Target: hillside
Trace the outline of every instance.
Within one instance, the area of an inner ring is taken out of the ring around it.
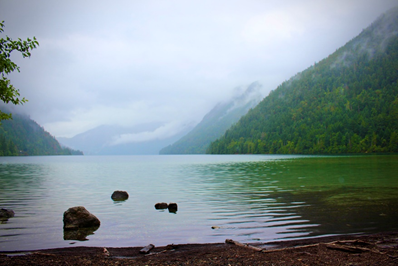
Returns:
[[[194,129],[176,142],[160,150],[160,154],[204,154],[210,143],[223,135],[228,128],[235,123],[252,108],[258,104],[262,97],[259,91],[261,85],[256,82],[248,86],[244,93],[226,102],[220,103],[211,110]]]
[[[13,114],[13,120],[5,120],[1,121],[0,130],[0,156],[36,155],[68,155],[77,154],[82,155],[81,151],[75,151],[71,149],[62,147],[61,146],[56,139],[47,132],[39,125],[28,117],[23,115]]]
[[[234,126],[229,129],[221,138],[211,143],[207,153],[238,153],[242,154],[255,153],[337,154],[354,153],[389,152],[398,152],[398,7],[380,17],[359,35],[327,58],[317,63],[283,83],[245,116]]]

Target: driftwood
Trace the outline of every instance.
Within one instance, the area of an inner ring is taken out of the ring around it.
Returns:
[[[370,243],[360,240],[337,240],[339,241],[330,242],[331,245],[331,243],[342,244],[352,244],[360,246],[374,246],[374,244]]]
[[[262,250],[263,253],[280,252],[280,251],[293,250],[298,249],[312,247],[316,247],[320,245],[318,244],[312,244],[308,245],[303,245],[294,247],[290,247],[278,249],[268,250]]]
[[[338,250],[353,253],[358,253],[367,252],[371,250],[367,248],[365,248],[355,247],[346,245],[332,244],[328,243],[324,245],[329,249]]]
[[[150,245],[146,246],[139,251],[141,254],[148,254],[150,251],[151,250],[155,247],[153,244],[148,244]]]
[[[162,251],[150,253],[145,255],[146,256],[151,256],[156,255],[170,251],[174,251],[172,250],[162,250]]]
[[[57,255],[49,253],[38,252],[34,252],[31,254],[43,256],[55,257]]]
[[[235,241],[231,239],[226,239],[225,243],[230,244],[236,245],[242,247],[243,247],[256,251],[260,252],[264,250],[263,249],[256,247],[246,244],[241,243],[237,241]]]
[[[166,249],[158,252],[153,252],[149,254],[144,255],[147,256],[155,255],[167,252],[171,252],[178,248],[178,246],[173,244],[170,244],[166,246]]]
[[[325,244],[327,248],[332,249],[348,252],[353,253],[371,252],[379,254],[385,254],[385,253],[378,251],[380,250],[363,247],[363,246],[371,246],[374,247],[374,245],[373,244],[362,241],[355,240],[349,241],[337,241]],[[344,245],[347,243],[351,244],[353,245]],[[358,245],[362,246],[362,247],[354,246]]]
[[[367,246],[374,246],[373,244],[358,240],[347,240],[345,241],[335,241],[327,243],[321,243],[291,247],[279,249],[269,250],[262,250],[263,253],[267,253],[284,251],[289,250],[295,250],[305,248],[313,247],[317,247],[321,245],[325,245],[327,249],[332,249],[347,252],[353,253],[370,252],[381,254],[385,254],[377,250],[363,247],[358,247],[354,245]]]

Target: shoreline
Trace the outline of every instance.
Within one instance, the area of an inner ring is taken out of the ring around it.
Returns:
[[[296,265],[301,262],[308,265],[336,265],[352,263],[359,265],[398,265],[398,231],[369,234],[341,235],[289,240],[275,241],[264,243],[252,243],[248,245],[244,243],[237,243],[180,244],[155,247],[146,254],[139,253],[143,247],[94,247],[84,246],[22,251],[4,252],[0,251],[0,265],[47,265],[51,264],[86,265],[208,265],[253,265],[270,263],[274,265]]]

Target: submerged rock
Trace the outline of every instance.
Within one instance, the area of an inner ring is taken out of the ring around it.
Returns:
[[[155,209],[167,209],[168,208],[168,204],[164,202],[160,202],[162,203],[156,203],[155,205]]]
[[[171,203],[168,205],[168,209],[170,213],[176,213],[178,209],[177,203]]]
[[[114,191],[111,197],[114,201],[123,201],[128,199],[129,198],[129,194],[125,191],[121,191],[117,190],[118,191]]]
[[[14,217],[15,214],[13,210],[9,209],[7,209],[1,208],[0,211],[0,219],[7,219],[13,217]]]
[[[85,209],[85,207],[81,206],[76,206],[78,207],[73,207],[64,212],[63,220],[64,224],[64,229],[67,230],[72,230],[81,228],[96,227],[98,228],[100,225],[100,220],[94,215]]]

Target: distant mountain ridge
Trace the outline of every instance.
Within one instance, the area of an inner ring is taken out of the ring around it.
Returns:
[[[82,152],[71,149],[66,147],[62,147],[54,137],[38,124],[27,116],[18,114],[12,114],[13,120],[5,120],[1,121],[0,130],[0,156],[11,156],[26,155],[30,156],[35,155],[82,155]]]
[[[249,111],[249,109],[254,107],[261,101],[262,97],[260,90],[261,86],[258,82],[254,82],[247,87],[243,94],[235,97],[230,100],[217,105],[208,113],[204,117],[200,123],[191,131],[176,142],[160,150],[160,154],[204,154],[210,143],[223,135],[228,128],[235,123],[245,114]]]
[[[103,125],[87,131],[70,138],[59,137],[58,141],[64,145],[72,148],[82,150],[85,155],[143,155],[166,154],[168,149],[173,148],[185,143],[187,139],[193,138],[190,147],[187,151],[183,152],[179,150],[176,152],[171,151],[170,153],[205,153],[208,144],[213,140],[222,135],[229,126],[236,121],[251,108],[255,106],[261,99],[261,95],[259,91],[261,87],[260,83],[255,82],[248,87],[243,94],[235,97],[227,102],[221,103],[214,107],[194,129],[189,125],[184,125],[185,129],[176,134],[169,137],[159,138],[155,138],[145,141],[126,141],[119,143],[123,136],[134,135],[138,136],[146,133],[150,134],[166,126],[160,123],[151,123],[136,125],[132,127],[125,127],[109,125]]]
[[[173,136],[160,139],[158,138],[146,141],[129,142],[117,144],[114,143],[114,139],[123,135],[153,132],[163,125],[160,123],[148,123],[146,124],[142,124],[131,127],[125,127],[109,125],[102,125],[77,135],[71,138],[58,138],[59,142],[66,146],[81,150],[87,155],[152,155],[159,154],[159,150],[163,147],[172,143],[178,139],[189,130],[192,128],[187,125],[187,129]]]
[[[281,153],[316,154],[331,154],[389,152],[398,152],[398,6],[384,14],[352,40],[325,59],[317,63],[283,83],[243,117],[220,138],[212,143],[207,152],[215,154]]]

